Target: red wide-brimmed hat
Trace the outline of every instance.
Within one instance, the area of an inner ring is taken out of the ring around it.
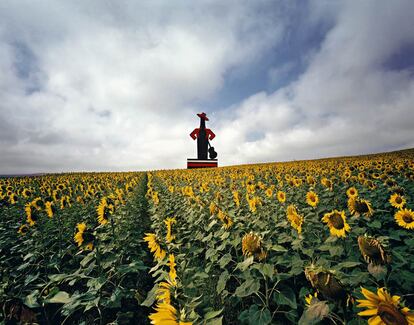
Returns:
[[[198,113],[197,116],[207,121],[209,121],[209,120],[206,115],[206,113],[202,112],[203,113]]]

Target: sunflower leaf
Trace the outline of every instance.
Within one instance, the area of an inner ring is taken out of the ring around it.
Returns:
[[[259,280],[253,279],[249,279],[244,282],[238,287],[237,288],[235,292],[235,295],[239,297],[246,297],[254,293],[258,292],[260,288],[260,284]]]

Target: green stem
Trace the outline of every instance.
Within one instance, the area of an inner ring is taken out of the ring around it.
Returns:
[[[111,217],[111,222],[112,234],[114,241],[116,241],[115,228],[113,217],[112,215]]]

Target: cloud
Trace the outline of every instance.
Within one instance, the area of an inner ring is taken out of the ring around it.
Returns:
[[[275,43],[280,35],[280,27],[272,25],[272,15],[266,14],[259,20],[256,12],[264,6],[223,4],[217,3],[188,6],[169,5],[163,2],[140,4],[125,3],[121,5],[107,4],[100,1],[70,3],[49,1],[40,3],[27,2],[24,11],[21,5],[13,2],[3,3],[0,31],[1,68],[4,73],[1,78],[0,99],[1,122],[8,127],[8,133],[0,138],[0,171],[4,173],[94,169],[142,169],[183,166],[182,162],[192,145],[185,147],[185,138],[194,126],[193,113],[201,109],[192,105],[193,101],[207,98],[221,88],[227,71],[233,68],[256,60],[264,49]]]
[[[247,99],[240,105],[234,107],[227,114],[241,113],[231,124],[222,126],[221,133],[228,134],[237,124],[239,131],[237,138],[242,140],[238,146],[231,145],[236,139],[222,142],[226,155],[226,161],[230,162],[232,157],[238,157],[237,163],[298,159],[305,159],[337,155],[359,154],[410,147],[414,146],[414,130],[409,121],[414,121],[414,111],[412,107],[414,96],[414,80],[410,69],[400,70],[390,70],[384,63],[408,44],[414,44],[414,36],[411,30],[414,6],[410,1],[396,3],[346,3],[336,15],[335,25],[327,34],[318,52],[313,54],[308,66],[298,80],[270,94],[255,95]],[[256,141],[250,142],[244,140],[258,129],[265,135]],[[276,78],[277,69],[269,72]],[[282,77],[286,66],[280,66]]]
[[[411,31],[413,6],[410,1],[390,2],[339,3],[325,2],[310,3],[228,2],[200,2],[189,5],[172,5],[165,1],[143,2],[26,2],[24,6],[12,1],[4,1],[0,7],[0,173],[51,172],[83,170],[136,170],[185,167],[185,158],[195,156],[195,145],[188,135],[198,123],[195,113],[206,109],[199,103],[207,103],[214,98],[215,106],[207,112],[211,119],[209,126],[218,134],[213,144],[218,152],[221,165],[308,158],[396,149],[414,145],[411,123],[414,113],[410,105],[414,98],[413,70],[408,59],[403,66],[394,61],[401,61],[401,53],[413,47],[414,39]],[[220,104],[228,91],[229,80],[248,80],[249,87],[267,82],[263,89],[252,95],[250,89],[240,89],[242,101],[230,104]],[[262,77],[252,73],[264,66],[269,66]],[[296,46],[289,46],[294,33]]]

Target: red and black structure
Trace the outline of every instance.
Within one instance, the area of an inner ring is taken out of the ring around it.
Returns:
[[[211,146],[209,141],[215,139],[215,134],[209,129],[205,127],[205,122],[209,120],[204,112],[196,115],[200,118],[200,127],[195,129],[190,133],[190,137],[194,140],[197,140],[197,159],[187,159],[187,168],[200,168],[217,167],[218,165],[217,154],[212,146]]]

